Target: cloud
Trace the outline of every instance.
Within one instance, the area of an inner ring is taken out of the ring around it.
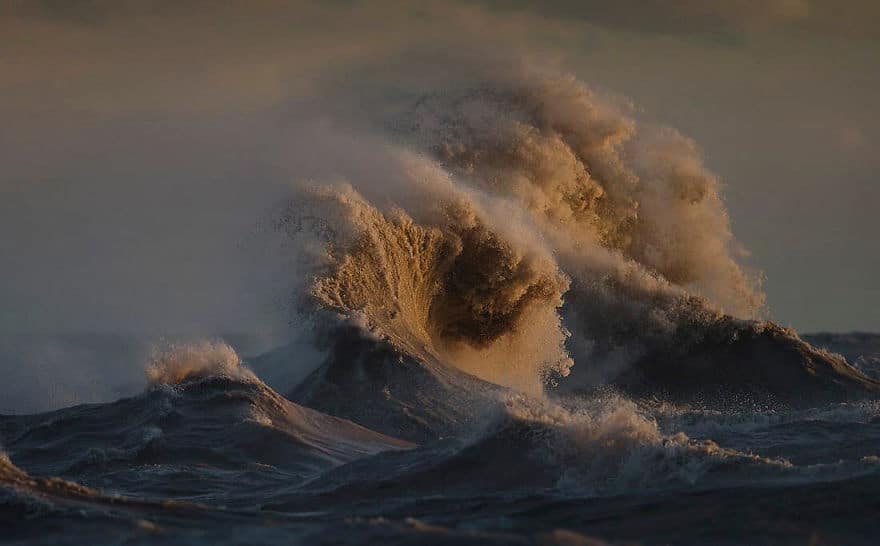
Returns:
[[[880,38],[876,21],[880,13],[880,5],[870,0],[853,0],[842,4],[835,0],[582,0],[550,0],[537,4],[523,0],[489,0],[487,4],[501,10],[528,10],[578,20],[601,27],[639,33],[652,33],[706,38],[725,42],[740,41],[754,33],[776,33],[781,31],[875,39]]]
[[[868,146],[868,140],[864,133],[859,127],[853,126],[845,126],[839,129],[838,134],[839,143],[844,149],[857,150]]]

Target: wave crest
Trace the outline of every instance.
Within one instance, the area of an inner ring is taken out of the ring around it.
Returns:
[[[244,366],[235,350],[227,344],[218,340],[201,340],[192,342],[174,344],[166,348],[155,350],[145,370],[150,385],[174,385],[211,376],[224,376],[243,381],[257,381],[256,375]]]

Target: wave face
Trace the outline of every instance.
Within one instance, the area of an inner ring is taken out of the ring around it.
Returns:
[[[328,349],[326,361],[314,372],[288,394],[288,398],[306,406],[354,421],[371,429],[420,444],[463,435],[482,427],[487,418],[497,412],[507,389],[446,366],[439,366],[428,360],[417,359],[366,333],[358,325],[342,325],[329,331],[324,341]]]

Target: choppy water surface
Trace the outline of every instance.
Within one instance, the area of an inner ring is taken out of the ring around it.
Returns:
[[[229,348],[214,342],[166,356],[145,393],[111,403],[77,406],[48,413],[0,417],[0,433],[5,451],[0,463],[0,514],[6,543],[267,543],[334,544],[407,543],[592,544],[596,542],[658,544],[871,544],[875,539],[880,480],[880,402],[869,399],[796,409],[741,408],[721,410],[640,399],[609,391],[534,398],[503,389],[467,375],[403,358],[369,364],[378,370],[355,383],[334,379],[342,363],[327,364],[290,395],[293,400],[322,395],[324,414],[279,395],[239,363]],[[352,389],[377,388],[384,405]],[[328,392],[337,392],[336,408]]]

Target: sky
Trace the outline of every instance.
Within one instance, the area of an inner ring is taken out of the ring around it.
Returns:
[[[803,331],[880,331],[880,214],[880,114],[875,100],[880,93],[880,3],[856,0],[685,0],[412,2],[363,2],[15,0],[0,5],[0,308],[0,331],[216,332],[284,329],[290,270],[282,248],[265,242],[268,223],[291,178],[328,176],[351,148],[341,136],[402,90],[431,89],[477,76],[514,60],[571,73],[594,88],[630,103],[639,121],[671,126],[697,141],[708,167],[720,176],[736,237],[751,254],[746,264],[764,273],[769,317]]]

